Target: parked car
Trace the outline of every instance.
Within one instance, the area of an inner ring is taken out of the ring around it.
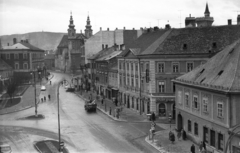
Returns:
[[[85,110],[89,112],[90,111],[96,112],[97,106],[96,101],[94,100],[89,100],[85,101],[85,106],[84,104]]]
[[[75,88],[73,87],[68,87],[66,90],[66,92],[74,92],[75,90]]]
[[[0,142],[0,153],[11,153],[12,151],[10,145],[5,143]]]

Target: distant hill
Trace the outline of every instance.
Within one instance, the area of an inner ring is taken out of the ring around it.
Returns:
[[[13,43],[13,38],[17,38],[17,42],[19,42],[22,40],[28,39],[30,44],[44,50],[53,50],[55,51],[61,40],[64,34],[67,34],[65,33],[46,32],[30,32],[32,33],[20,34],[6,35],[0,36],[1,42],[2,42],[2,46],[7,46],[9,42],[9,45],[12,45]]]

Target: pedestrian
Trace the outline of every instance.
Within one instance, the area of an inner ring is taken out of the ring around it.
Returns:
[[[152,114],[152,121],[154,122],[156,118],[155,115],[154,111]]]
[[[41,98],[42,104],[43,102],[43,98]]]
[[[51,86],[51,82],[50,80],[50,84]]]
[[[102,106],[103,104],[103,98],[101,102],[102,102]]]
[[[177,136],[179,141],[181,138],[181,131],[177,131]]]
[[[199,152],[202,152],[203,148],[203,142],[201,140],[199,147]]]
[[[48,96],[50,102],[51,96],[50,98],[50,94]]]
[[[191,153],[195,153],[195,145],[193,143],[190,149]]]
[[[182,132],[183,131],[182,135],[182,139],[185,140],[186,140],[187,135],[186,137],[186,132],[183,128]]]
[[[203,143],[203,147],[206,151],[207,149],[206,148],[206,144],[204,139]]]
[[[44,100],[46,103],[46,97],[44,95]]]

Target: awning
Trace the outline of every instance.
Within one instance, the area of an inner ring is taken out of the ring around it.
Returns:
[[[111,89],[114,90],[118,90],[120,89],[114,88]]]

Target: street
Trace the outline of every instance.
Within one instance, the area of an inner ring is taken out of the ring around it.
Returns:
[[[113,120],[98,110],[96,113],[87,113],[84,109],[84,101],[74,93],[66,92],[64,87],[60,85],[59,93],[60,109],[60,114],[61,138],[69,152],[159,152],[143,140],[147,136],[149,129],[149,123],[141,123],[119,122]],[[65,74],[58,73],[54,73],[54,76],[52,80],[52,85],[47,84],[46,87],[48,89],[40,94],[41,99],[44,95],[47,99],[47,102],[40,102],[38,105],[38,114],[42,114],[46,118],[39,120],[30,120],[24,118],[35,114],[34,113],[35,107],[18,112],[2,115],[0,117],[0,142],[6,142],[11,145],[13,152],[20,152],[24,153],[29,152],[37,152],[32,143],[43,140],[54,140],[58,141],[58,127],[57,90],[58,82],[64,78],[70,82],[70,77]],[[48,93],[51,95],[51,100],[48,100]]]

